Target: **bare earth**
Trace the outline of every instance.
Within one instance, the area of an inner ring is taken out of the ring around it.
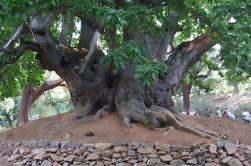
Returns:
[[[113,143],[130,142],[159,141],[171,144],[178,144],[189,145],[196,141],[204,139],[195,135],[177,130],[171,127],[167,132],[163,130],[159,131],[153,131],[139,124],[135,124],[133,128],[129,129],[122,125],[116,113],[111,114],[101,119],[85,124],[81,120],[77,121],[73,120],[74,113],[70,112],[58,116],[54,116],[37,120],[0,134],[0,142],[7,140],[18,140],[16,141],[25,140],[43,139],[56,140],[69,140],[78,143],[86,143],[109,142]],[[221,118],[196,117],[182,116],[182,118],[187,125],[194,127],[201,127],[205,129],[214,131],[228,135],[231,141],[239,141],[246,144],[251,144],[251,125],[240,122],[236,122],[229,119]],[[95,136],[86,136],[87,132],[92,132]],[[206,142],[210,142],[214,140],[206,140]]]

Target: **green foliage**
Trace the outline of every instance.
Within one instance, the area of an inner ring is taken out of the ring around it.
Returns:
[[[144,47],[143,47],[138,43],[134,42],[130,42],[128,43],[124,43],[120,46],[113,50],[108,53],[104,60],[105,63],[109,63],[114,64],[115,68],[120,69],[121,69],[125,68],[128,63],[131,62],[136,65],[135,73],[135,77],[139,79],[141,81],[149,85],[153,83],[159,76],[163,76],[167,71],[167,68],[165,64],[158,61],[150,57],[150,56]]]
[[[199,96],[192,96],[191,101],[191,108],[199,113],[199,115],[204,116],[208,115],[207,108],[208,110],[209,111],[210,111],[214,113],[217,111],[217,107],[214,102],[209,99],[210,98]]]
[[[25,24],[29,15],[41,15],[45,16],[51,11],[57,7],[64,6],[68,8],[73,16],[94,16],[103,20],[104,26],[104,36],[107,36],[108,30],[111,26],[116,26],[117,30],[118,47],[114,50],[109,52],[104,61],[111,62],[118,68],[124,68],[129,62],[133,62],[136,66],[135,77],[147,84],[151,83],[158,77],[167,72],[165,65],[150,58],[147,52],[136,43],[130,43],[126,44],[122,42],[122,31],[125,27],[129,30],[135,30],[146,33],[152,36],[161,36],[166,33],[166,29],[171,28],[169,20],[167,19],[171,12],[176,12],[179,17],[179,31],[173,40],[175,46],[187,40],[190,40],[203,33],[207,33],[217,43],[221,45],[221,54],[222,69],[207,57],[203,58],[205,65],[211,70],[218,70],[223,77],[221,70],[225,68],[226,72],[225,76],[231,81],[235,82],[246,81],[251,75],[251,42],[250,37],[251,27],[250,10],[251,2],[248,0],[222,0],[200,1],[186,0],[166,1],[156,0],[150,6],[146,0],[143,4],[135,0],[128,1],[126,4],[111,0],[84,0],[73,0],[69,1],[63,0],[22,0],[18,1],[8,0],[1,0],[0,5],[0,37],[0,46],[3,46],[19,25]],[[37,63],[33,55],[28,57],[28,54],[34,54],[26,52],[27,57],[14,65],[8,65],[0,69],[0,97],[17,96],[24,84],[29,81],[40,82],[42,77],[42,70],[37,67]],[[199,77],[195,78],[189,75],[190,79],[194,79],[197,85],[210,91],[213,80],[206,81]],[[54,36],[59,36],[59,27],[62,22],[62,18],[58,17],[54,23],[51,29]],[[104,37],[102,39],[107,40],[102,42],[107,50],[109,37]],[[77,39],[72,39],[73,45],[77,46]],[[1,63],[9,60],[1,57]],[[73,17],[75,23],[80,20]],[[73,33],[77,33],[76,27]],[[23,66],[28,65],[28,68]]]
[[[25,54],[14,64],[10,64],[3,66],[3,67],[0,71],[0,76],[2,77],[0,81],[0,98],[2,99],[5,97],[10,97],[19,96],[20,94],[21,89],[29,82],[31,82],[37,85],[38,85],[42,82],[43,78],[44,71],[39,67],[39,64],[33,52],[25,52]],[[3,56],[1,56],[0,58],[1,60]]]
[[[20,102],[20,97],[12,99],[11,98],[7,98],[1,101],[0,102],[0,126],[4,127],[5,128],[10,128],[14,126],[17,120],[18,112],[19,112]]]

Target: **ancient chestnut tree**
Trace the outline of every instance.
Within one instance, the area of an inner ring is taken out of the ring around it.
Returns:
[[[172,96],[180,86],[184,74],[211,48],[218,42],[221,46],[221,60],[229,75],[234,79],[250,78],[250,24],[250,2],[243,0],[182,1],[162,0],[78,0],[67,1],[61,0],[49,0],[37,1],[25,0],[13,2],[8,0],[1,0],[0,5],[0,34],[1,38],[0,63],[1,78],[0,82],[1,96],[16,95],[27,82],[41,83],[42,69],[56,72],[66,83],[69,89],[72,101],[76,107],[83,107],[83,111],[78,118],[97,114],[100,110],[111,111],[117,111],[127,125],[131,122],[138,122],[146,124],[150,122],[153,127],[162,127],[172,120],[165,119],[161,110],[174,112],[174,107]]]

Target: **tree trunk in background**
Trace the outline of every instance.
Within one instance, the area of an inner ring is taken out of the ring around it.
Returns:
[[[188,83],[182,82],[182,86],[183,100],[183,111],[186,112],[187,115],[189,115],[190,107],[190,96],[192,85],[192,83],[190,82]]]
[[[35,87],[32,83],[28,83],[24,88],[22,93],[22,97],[20,109],[17,122],[17,126],[21,125],[21,124],[29,122],[29,114],[31,111],[31,107],[32,105],[44,92],[54,88],[58,86],[64,86],[64,84],[62,84],[63,80],[55,80],[57,81],[53,81],[47,82],[49,81],[44,81],[40,87]]]

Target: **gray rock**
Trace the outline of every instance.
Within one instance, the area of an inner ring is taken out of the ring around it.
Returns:
[[[172,160],[170,163],[171,166],[180,166],[185,164],[186,163],[182,160],[178,159],[176,160]]]
[[[227,141],[225,141],[225,143],[224,147],[228,155],[232,155],[235,154],[237,147],[236,145]]]
[[[113,153],[112,158],[117,159],[121,157],[121,154],[117,153]]]
[[[213,144],[210,144],[209,148],[209,152],[213,154],[217,154],[217,145]]]
[[[159,158],[151,158],[147,161],[147,165],[152,166],[159,164],[161,162]]]
[[[205,165],[203,166],[220,166],[220,164],[214,163],[205,163]]]
[[[124,146],[116,146],[115,148],[114,146],[114,151],[117,153],[121,153],[129,151],[128,150],[128,148]]]
[[[225,164],[226,163],[232,159],[232,158],[233,157],[229,156],[227,157],[226,157],[221,160],[221,162]]]
[[[139,148],[140,146],[140,144],[136,143],[129,143],[128,148],[129,146],[129,149],[135,150]]]
[[[53,166],[62,166],[57,162],[53,162]]]
[[[112,157],[113,153],[113,151],[111,150],[103,150],[105,151],[101,151],[101,155],[107,157]]]
[[[118,163],[117,166],[130,166],[132,165],[124,162],[121,163]]]
[[[169,151],[170,147],[170,145],[165,143],[157,142],[155,144],[155,149],[162,151]]]
[[[128,150],[128,153],[126,153],[130,156],[132,156],[136,155],[136,154],[135,150]]]
[[[243,164],[245,166],[251,166],[251,165],[248,161],[244,161]]]
[[[186,163],[188,164],[195,165],[197,164],[197,160],[195,158],[190,160],[189,159]]]
[[[92,153],[88,155],[86,159],[88,161],[99,160],[100,159],[100,155],[96,153]]]
[[[48,160],[44,160],[41,164],[40,166],[52,166],[52,163]]]
[[[188,150],[192,148],[190,146],[176,145],[171,145],[170,148],[170,150],[176,152],[184,150]]]
[[[243,165],[238,159],[234,158],[231,159],[231,160],[227,162],[227,165],[230,166],[243,166]]]
[[[46,154],[45,149],[41,148],[38,149],[35,149],[30,152],[33,154],[34,154],[36,155],[32,158],[35,160],[42,160],[45,156],[45,152]]]
[[[171,155],[167,154],[166,155],[160,156],[159,156],[162,162],[167,163],[169,163],[172,159]]]
[[[65,159],[61,156],[59,156],[55,154],[50,154],[51,159],[54,161],[63,161]]]
[[[56,148],[46,148],[45,151],[48,152],[54,153],[57,152],[58,149]]]
[[[95,148],[102,151],[103,150],[104,150],[108,149],[112,147],[112,144],[110,143],[97,143],[95,146]]]
[[[65,160],[63,161],[71,162],[69,163],[73,162],[74,159],[77,158],[75,155],[71,154],[69,155],[63,159]]]
[[[141,154],[152,154],[156,153],[156,150],[152,148],[148,147],[144,147],[146,148],[140,148],[136,151],[139,152]]]
[[[187,152],[182,152],[181,155],[182,157],[187,156],[191,153]]]
[[[217,148],[220,149],[224,147],[225,143],[225,141],[224,140],[220,140],[216,142]]]

